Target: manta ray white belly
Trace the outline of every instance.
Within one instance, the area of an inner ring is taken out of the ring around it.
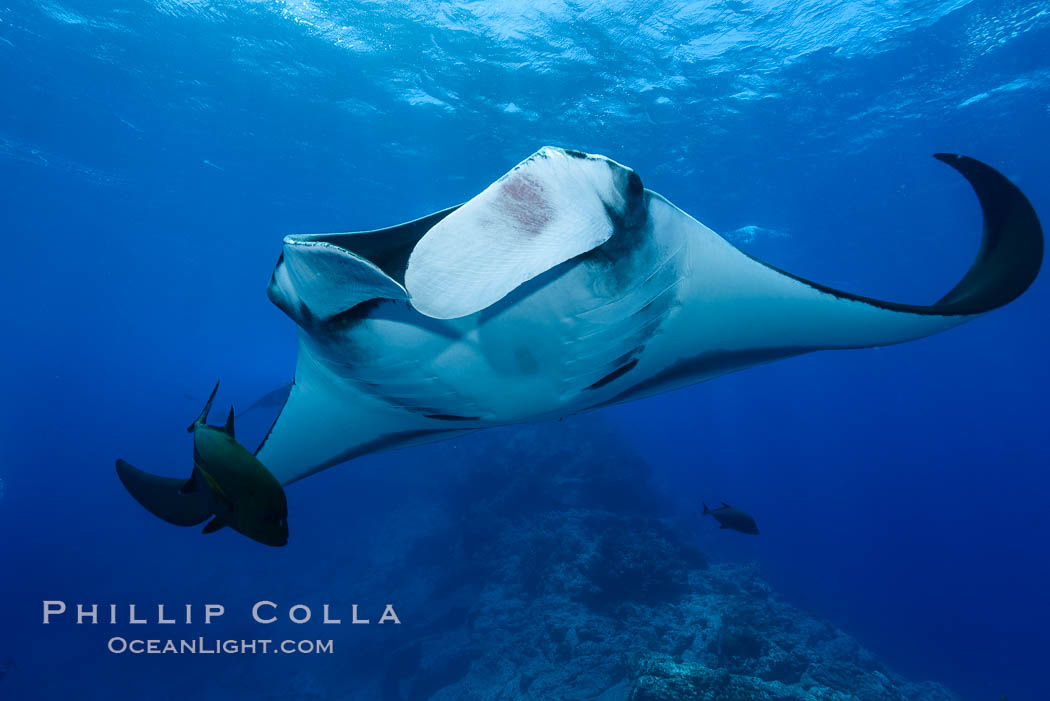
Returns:
[[[1038,219],[1019,189],[986,165],[961,157],[941,157],[973,183],[985,213],[985,236],[979,256],[962,282],[938,303],[928,306],[902,305],[859,297],[797,278],[752,259],[655,193],[645,190],[635,172],[603,157],[545,147],[464,205],[388,229],[362,233],[288,236],[269,288],[270,298],[300,326],[299,360],[290,397],[257,454],[283,484],[370,452],[446,438],[493,425],[556,418],[673,389],[765,362],[822,349],[863,347],[903,342],[942,331],[1009,302],[1025,290],[1039,271],[1043,244]]]

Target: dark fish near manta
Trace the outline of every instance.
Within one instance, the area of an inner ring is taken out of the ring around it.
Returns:
[[[210,426],[206,421],[218,388],[217,383],[202,412],[187,430],[193,434],[193,472],[188,480],[161,477],[144,472],[122,460],[115,461],[119,478],[130,494],[151,513],[172,524],[183,526],[197,525],[212,517],[202,533],[212,533],[226,526],[258,542],[273,546],[284,546],[288,541],[287,504],[282,485],[261,462],[235,439],[233,406],[225,426]]]
[[[750,514],[722,502],[722,506],[712,510],[704,502],[702,515],[711,515],[720,525],[720,529],[731,529],[747,534],[759,535],[759,530],[754,519]]]

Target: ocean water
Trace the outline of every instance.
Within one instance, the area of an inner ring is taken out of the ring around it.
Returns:
[[[554,425],[510,428],[355,460],[288,487],[292,541],[277,551],[225,531],[207,537],[154,520],[126,494],[113,471],[115,457],[172,477],[189,474],[191,442],[184,430],[221,376],[220,405],[246,406],[291,379],[296,355],[295,325],[266,299],[266,287],[285,234],[370,229],[399,223],[468,199],[545,143],[603,154],[635,169],[645,183],[755,257],[815,281],[878,298],[929,304],[953,286],[971,262],[980,238],[980,211],[967,183],[929,155],[957,151],[991,164],[1018,184],[1044,219],[1050,215],[1050,3],[982,0],[635,2],[89,2],[0,2],[0,230],[4,235],[0,448],[0,699],[297,698],[308,699],[613,698],[668,661],[751,680],[787,634],[771,615],[723,624],[717,655],[688,641],[738,587],[797,610],[796,632],[826,623],[869,651],[828,684],[845,698],[946,698],[927,690],[880,696],[850,684],[854,668],[938,682],[962,699],[1042,700],[1050,641],[1050,573],[1047,283],[1044,275],[1013,304],[949,332],[899,347],[809,354]],[[335,638],[333,655],[132,655],[107,652],[111,637]],[[191,625],[76,625],[70,614],[42,625],[45,600],[175,609],[195,605]],[[763,532],[756,538],[720,531],[694,510],[700,501],[726,501],[753,513]],[[821,649],[810,634],[793,653],[810,666],[775,678],[794,689],[814,688]],[[238,422],[238,438],[254,448],[277,410],[262,406]],[[245,614],[260,599],[278,603],[281,621],[264,629]],[[649,612],[616,634],[626,661],[601,646],[600,630]],[[558,614],[556,642],[539,644],[535,624]],[[296,626],[284,617],[293,604],[311,605],[314,621]],[[228,613],[209,628],[200,624],[205,603],[224,604]],[[375,625],[392,601],[403,626]],[[318,624],[324,602],[343,626]],[[349,625],[354,602],[372,625]],[[626,550],[638,561],[602,569]],[[592,512],[619,525],[587,527]],[[532,574],[511,587],[511,568]]]

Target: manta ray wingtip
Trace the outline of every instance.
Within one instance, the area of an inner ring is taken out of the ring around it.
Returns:
[[[933,306],[937,309],[954,314],[977,314],[1001,307],[1023,294],[1036,279],[1041,267],[1044,249],[1044,239],[1041,225],[1033,206],[1017,185],[993,167],[973,158],[959,154],[937,153],[934,157],[958,171],[970,184],[978,198],[984,221],[984,231],[980,251],[970,270],[957,286]]]

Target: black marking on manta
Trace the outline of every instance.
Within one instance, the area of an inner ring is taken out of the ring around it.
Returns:
[[[480,417],[476,416],[462,416],[447,414],[435,413],[425,414],[423,415],[427,418],[446,421],[473,421],[480,420]]]
[[[634,358],[624,365],[614,370],[602,378],[592,384],[585,389],[589,390],[594,390],[599,389],[605,386],[626,374],[638,364],[638,359]]]

